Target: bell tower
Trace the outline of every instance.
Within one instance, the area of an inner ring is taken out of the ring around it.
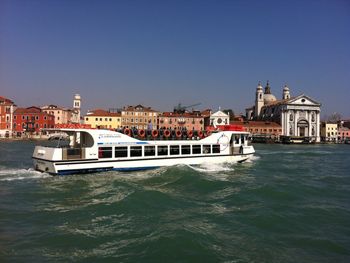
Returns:
[[[73,108],[75,112],[76,116],[76,119],[73,121],[76,123],[80,123],[80,118],[81,102],[81,96],[79,94],[75,94],[73,102]]]
[[[260,114],[261,108],[263,107],[264,103],[263,88],[260,82],[259,81],[256,91],[255,107],[255,111],[254,113],[255,119],[258,119]]]
[[[283,89],[283,100],[287,100],[290,99],[290,93],[289,89],[287,85],[285,85]]]

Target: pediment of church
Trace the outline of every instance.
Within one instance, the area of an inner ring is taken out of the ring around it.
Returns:
[[[227,118],[230,116],[221,111],[218,111],[214,113],[210,116],[213,118],[220,118],[218,117],[223,118]]]
[[[298,105],[315,106],[321,106],[321,104],[315,100],[306,95],[303,94],[296,97],[292,98],[288,101],[289,106],[290,105]]]

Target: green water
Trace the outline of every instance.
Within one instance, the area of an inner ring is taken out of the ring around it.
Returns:
[[[197,167],[179,166],[143,172],[129,173],[113,172],[55,177],[33,171],[31,160],[34,142],[0,142],[0,262],[239,262],[350,262],[350,145],[255,145],[257,153],[252,162],[233,165],[221,165]]]

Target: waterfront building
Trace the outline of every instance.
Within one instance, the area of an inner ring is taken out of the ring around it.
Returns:
[[[40,108],[47,113],[55,116],[55,124],[66,124],[71,123],[72,116],[73,114],[73,110],[61,107],[59,107],[55,105],[47,105]]]
[[[13,127],[13,114],[16,107],[16,106],[13,101],[7,98],[0,96],[0,137],[12,137]]]
[[[18,108],[14,111],[13,122],[13,130],[17,136],[21,136],[23,134],[42,134],[42,129],[49,128],[54,128],[55,124],[55,116],[47,113],[42,110],[38,107],[33,106],[26,108]]]
[[[282,129],[282,136],[290,138],[293,137],[307,137],[316,142],[320,142],[320,112],[321,104],[307,95],[302,94],[292,98],[289,88],[285,85],[282,91],[282,99],[279,100],[271,93],[272,92],[268,81],[264,91],[261,84],[260,81],[256,90],[255,105],[246,109],[246,116],[247,120],[258,120],[275,122],[281,125]]]
[[[159,114],[159,112],[155,110],[150,107],[145,107],[141,105],[137,105],[135,106],[126,106],[122,109],[121,114],[121,124],[123,127],[130,128],[145,129],[143,130],[150,129],[157,129],[158,127],[157,119]]]
[[[121,113],[111,112],[105,110],[99,109],[95,109],[97,110],[89,111],[87,114],[84,118],[84,124],[91,125],[91,128],[106,129],[117,129],[122,127],[121,120]]]
[[[349,144],[350,140],[350,128],[349,128],[345,126],[339,126],[338,129],[338,142],[344,143],[342,142],[348,142]]]
[[[218,125],[226,125],[230,123],[230,118],[229,114],[226,114],[220,110],[216,112],[211,114],[210,117],[210,126],[212,126],[216,127]]]
[[[324,142],[332,142],[336,143],[338,140],[338,124],[336,123],[332,123],[322,122],[321,125],[321,140]]]
[[[175,112],[163,112],[163,113],[159,115],[159,127],[164,129],[181,130],[204,130],[204,116],[198,111],[194,111],[192,112],[185,112],[181,113]]]
[[[271,140],[275,141],[279,140],[279,139],[282,134],[282,129],[281,125],[275,122],[263,121],[234,121],[230,123],[233,125],[239,125],[243,126],[246,131],[250,132],[251,135],[253,139],[253,141],[258,141]]]

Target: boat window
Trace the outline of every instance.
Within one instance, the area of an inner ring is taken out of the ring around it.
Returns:
[[[168,146],[158,146],[158,156],[161,156],[168,155]]]
[[[192,154],[200,154],[201,152],[201,145],[192,145]]]
[[[212,153],[220,153],[220,145],[218,144],[214,144],[216,145],[212,145]]]
[[[180,152],[179,145],[171,145],[170,148],[170,155],[179,155]]]
[[[121,157],[127,157],[127,147],[115,147],[115,156],[116,158]]]
[[[142,156],[142,146],[131,146],[130,149],[130,157],[137,157]]]
[[[245,137],[242,133],[241,138],[241,144],[244,144],[245,138]]]
[[[101,158],[111,158],[112,156],[112,147],[99,147],[98,150],[98,157]]]
[[[203,154],[210,154],[211,152],[211,145],[203,145]]]
[[[182,145],[181,148],[181,154],[184,155],[190,154],[190,145]]]
[[[144,156],[155,156],[155,146],[144,146]]]
[[[235,144],[239,144],[239,135],[235,135]]]

